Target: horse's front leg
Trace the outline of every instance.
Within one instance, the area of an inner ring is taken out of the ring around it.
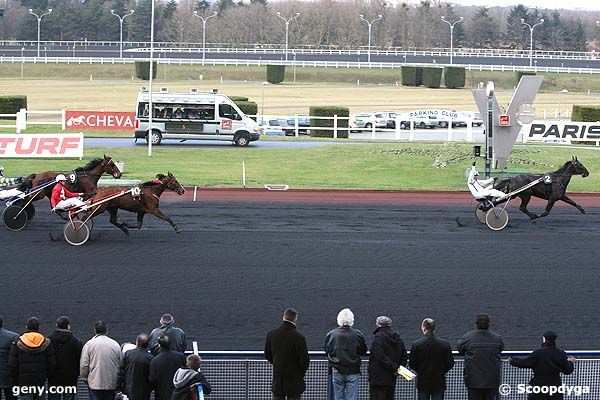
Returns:
[[[574,201],[575,200],[570,199],[567,195],[563,195],[561,199],[563,201],[566,203],[571,205],[578,209],[582,214],[584,214],[586,213],[582,206],[581,206]]]
[[[138,212],[137,215],[137,229],[141,229],[143,224],[143,220],[144,218],[145,212]]]
[[[548,215],[553,207],[556,201],[557,200],[551,199],[549,199],[546,207],[544,212],[538,217],[541,218],[542,218]]]
[[[524,197],[520,197],[521,199],[521,203],[519,207],[519,210],[526,214],[531,220],[533,220],[539,218],[537,214],[530,212],[527,208],[527,206],[531,198],[531,196],[528,196]]]
[[[149,213],[157,217],[158,218],[168,222],[174,229],[176,233],[180,233],[182,229],[178,227],[168,216],[164,214],[157,208],[156,207],[153,211],[149,211]]]

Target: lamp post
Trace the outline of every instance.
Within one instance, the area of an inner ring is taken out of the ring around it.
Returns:
[[[563,89],[559,92],[558,97],[558,119],[560,122],[561,118],[561,94],[565,94],[569,92],[568,91],[567,89]]]
[[[22,47],[21,50],[21,60],[22,58],[21,67],[21,79],[23,79],[24,75],[24,55],[25,47]]]
[[[366,22],[368,26],[368,53],[367,51],[368,59],[368,63],[372,62],[371,61],[371,46],[372,28],[372,24],[382,19],[382,15],[380,13],[377,18],[371,21],[366,20],[363,15],[359,15],[361,20]]]
[[[43,17],[48,15],[52,13],[53,9],[49,7],[48,11],[40,15],[36,14],[33,10],[34,9],[28,9],[29,13],[37,18],[37,56],[39,59],[40,55],[40,48],[41,28],[41,21]]]
[[[120,23],[120,57],[122,60],[123,56],[123,27],[124,19],[128,16],[132,15],[135,11],[133,9],[129,11],[129,12],[122,16],[116,14],[114,10],[112,9],[111,8],[110,13],[118,18]]]
[[[533,26],[528,23],[527,24],[523,18],[522,17],[521,22],[522,24],[528,26],[530,30],[530,66],[534,65],[533,64],[533,32],[535,28],[536,27],[544,23],[544,18],[540,19],[538,23],[534,24]]]
[[[464,18],[462,16],[456,21],[452,23],[446,20],[445,16],[441,16],[441,19],[450,26],[450,65],[454,64],[453,63],[453,32],[455,24],[462,22]]]
[[[278,12],[275,14],[285,22],[285,61],[288,61],[288,46],[289,30],[289,26],[290,22],[299,17],[301,13],[295,13],[295,15],[291,17],[286,19],[286,18],[282,16],[280,12]]]
[[[485,179],[489,179],[491,175],[491,167],[493,155],[493,103],[495,87],[493,81],[488,81],[486,88],[488,122],[486,128],[485,147],[486,145],[485,158]]]
[[[202,20],[203,31],[202,38],[202,58],[203,62],[205,60],[206,44],[206,24],[209,19],[214,17],[218,15],[216,11],[212,14],[206,17],[199,15],[197,11],[194,11],[194,15]]]
[[[153,67],[154,36],[155,7],[155,0],[151,0],[150,42],[150,54],[149,77],[149,121],[147,138],[148,148],[148,156],[152,158],[152,149],[153,131],[152,127],[153,123],[153,100],[152,96],[153,88],[152,88],[154,68]]]

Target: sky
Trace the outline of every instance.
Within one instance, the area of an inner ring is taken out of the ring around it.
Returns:
[[[453,3],[465,5],[490,6],[513,6],[518,4],[522,4],[529,8],[565,9],[595,10],[600,12],[600,1],[596,0],[570,0],[568,1],[562,0],[487,0],[449,0]]]

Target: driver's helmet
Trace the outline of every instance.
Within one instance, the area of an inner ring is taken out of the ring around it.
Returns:
[[[1,164],[0,166],[0,176],[3,176],[4,170],[4,168]]]
[[[58,184],[58,182],[67,181],[67,179],[64,174],[60,174],[56,176],[55,180]]]

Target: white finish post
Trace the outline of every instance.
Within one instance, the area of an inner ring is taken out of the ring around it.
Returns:
[[[196,202],[197,196],[197,186],[194,186],[193,201],[194,202]]]
[[[242,179],[243,187],[245,190],[246,186],[246,166],[245,161],[242,161]]]

